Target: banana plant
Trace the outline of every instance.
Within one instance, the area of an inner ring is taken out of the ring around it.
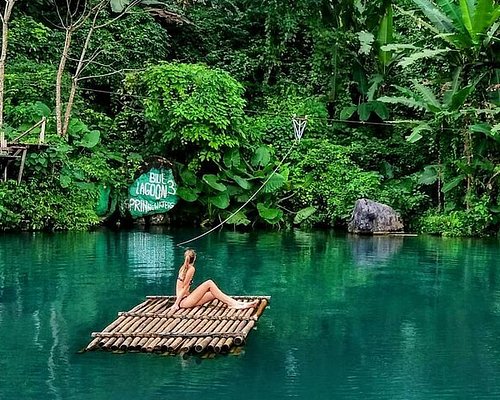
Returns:
[[[431,0],[412,0],[427,18],[428,22],[420,19],[418,20],[429,28],[440,37],[456,48],[459,49],[478,49],[483,46],[488,46],[494,38],[500,24],[499,20],[500,16],[500,5],[494,0],[437,0],[434,2]]]
[[[471,191],[479,182],[479,177],[491,169],[488,163],[480,153],[480,146],[474,146],[474,141],[470,132],[480,132],[496,140],[496,126],[491,127],[484,124],[477,124],[467,128],[466,121],[475,118],[479,114],[477,109],[466,108],[465,104],[482,78],[481,76],[465,86],[461,85],[460,77],[461,73],[460,68],[455,71],[454,80],[448,83],[449,88],[440,98],[428,87],[415,80],[412,81],[412,88],[396,87],[401,96],[385,96],[378,99],[380,102],[403,105],[423,114],[422,119],[414,122],[415,124],[407,138],[410,143],[414,143],[425,138],[430,142],[440,144],[447,135],[446,142],[451,143],[455,133],[459,134],[458,138],[463,142],[463,161],[456,162],[452,165],[442,165],[439,159],[437,165],[427,166],[422,173],[420,183],[425,184],[434,184],[437,180],[438,190],[444,194],[450,192],[465,181],[467,190],[466,199],[470,197]],[[456,175],[447,174],[445,182],[442,186],[443,169],[454,170]],[[442,149],[437,148],[439,155]]]
[[[392,4],[389,0],[385,6],[384,13],[375,29],[375,34],[370,32],[364,31],[358,32],[358,38],[360,42],[360,48],[359,53],[369,55],[374,48],[378,51],[377,60],[376,71],[370,75],[361,63],[354,64],[353,73],[353,78],[356,83],[362,99],[358,105],[348,106],[341,110],[340,118],[347,120],[357,113],[360,121],[367,121],[374,114],[383,121],[389,117],[387,106],[374,98],[383,84],[386,75],[389,71],[395,60],[392,49],[386,49],[385,46],[393,43],[393,8]]]
[[[450,88],[444,92],[441,101],[430,88],[420,83],[416,80],[412,80],[413,87],[411,89],[395,85],[394,87],[399,91],[400,96],[385,96],[378,98],[378,101],[385,103],[400,104],[415,110],[424,112],[429,117],[417,122],[416,123],[407,139],[410,143],[414,143],[420,140],[426,132],[432,133],[437,126],[441,126],[445,122],[450,122],[455,121],[462,116],[464,104],[476,87],[482,77],[478,78],[468,85],[461,87],[460,76],[461,70],[459,67],[455,72],[453,81],[449,83]]]

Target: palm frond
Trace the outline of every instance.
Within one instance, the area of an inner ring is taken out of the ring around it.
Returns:
[[[455,27],[456,28],[463,33],[467,33],[462,19],[462,15],[459,7],[454,0],[436,0],[437,4],[452,21]]]
[[[470,36],[473,42],[476,43],[476,34],[473,27],[474,7],[474,2],[470,0],[459,0],[460,8],[464,25],[469,33]]]
[[[431,126],[426,123],[422,123],[413,128],[411,134],[406,137],[406,140],[411,143],[415,143],[423,137],[422,134],[425,131],[432,132],[432,130]]]
[[[402,67],[407,67],[411,65],[416,62],[425,58],[430,58],[452,51],[448,47],[443,49],[424,49],[418,52],[412,54],[401,59],[398,64]]]
[[[377,99],[377,100],[381,102],[395,104],[400,104],[411,108],[417,110],[425,110],[426,108],[424,104],[413,99],[405,97],[390,96],[384,96]]]
[[[421,96],[427,106],[427,109],[434,112],[440,111],[442,107],[441,105],[430,88],[427,87],[414,80],[413,83],[415,88]]]

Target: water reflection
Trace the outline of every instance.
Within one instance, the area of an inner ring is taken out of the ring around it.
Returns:
[[[385,264],[388,261],[396,256],[400,252],[403,245],[404,237],[392,236],[367,236],[351,235],[348,238],[350,244],[353,260],[356,266],[361,267],[378,267]]]
[[[174,258],[174,243],[171,235],[161,234],[153,234],[146,232],[132,232],[127,235],[127,252],[128,258],[127,262],[134,277],[139,278],[143,278],[150,282],[159,282],[162,278],[166,278],[174,273],[174,265],[179,261]]]
[[[72,234],[5,235],[0,238],[0,398],[121,399],[170,397],[183,400],[201,396],[206,400],[225,399],[287,398],[384,399],[499,398],[500,350],[497,345],[500,328],[499,241],[467,241],[430,238],[360,238],[336,236],[329,232],[295,232],[259,232],[243,233],[222,231],[194,244],[199,256],[196,280],[214,279],[230,294],[260,294],[272,296],[271,305],[259,322],[242,354],[206,360],[138,354],[116,355],[101,353],[75,354],[90,341],[90,333],[101,329],[116,317],[117,312],[129,309],[149,294],[172,294],[175,281],[175,271],[182,261],[182,249],[175,247],[175,243],[193,236],[191,232],[103,232]]]

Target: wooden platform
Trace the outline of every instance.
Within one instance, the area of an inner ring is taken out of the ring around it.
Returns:
[[[120,312],[117,319],[109,325],[101,332],[92,333],[93,339],[85,350],[132,351],[152,352],[176,354],[195,353],[227,353],[234,347],[244,344],[249,333],[252,329],[268,304],[270,296],[234,296],[236,300],[248,302],[257,299],[258,303],[256,307],[240,310],[231,309],[216,299],[204,305],[172,312],[171,307],[175,300],[175,296],[148,296],[145,301],[126,312]]]

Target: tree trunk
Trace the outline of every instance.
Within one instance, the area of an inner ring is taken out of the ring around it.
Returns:
[[[56,100],[55,98],[56,105],[55,109],[56,113],[56,128],[57,132],[60,136],[64,137],[66,132],[63,129],[63,119],[62,86],[62,80],[65,68],[66,63],[68,59],[69,53],[69,49],[71,44],[73,29],[71,26],[66,29],[65,41],[57,73],[56,80]]]
[[[1,17],[2,23],[2,43],[0,57],[0,147],[6,147],[5,135],[3,127],[4,95],[5,73],[5,65],[7,56],[8,40],[8,24],[12,10],[14,4],[16,0],[6,0],[5,8],[4,13]]]

